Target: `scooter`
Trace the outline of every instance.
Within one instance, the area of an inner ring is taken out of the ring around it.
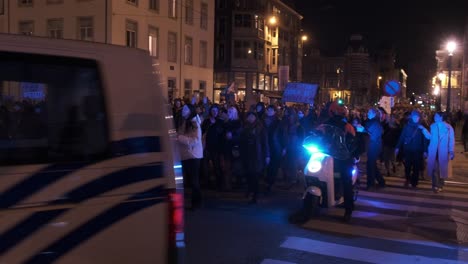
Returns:
[[[303,216],[306,220],[313,216],[319,216],[321,208],[328,208],[340,205],[344,203],[343,192],[343,187],[340,180],[340,174],[334,171],[334,159],[332,155],[337,149],[331,150],[332,147],[323,140],[324,136],[319,134],[313,134],[305,138],[303,145],[310,155],[308,162],[303,170],[305,190],[303,196],[303,206],[302,210]],[[358,170],[355,163],[352,170],[353,199],[356,200],[358,193]],[[334,133],[337,128],[330,126],[324,134]]]

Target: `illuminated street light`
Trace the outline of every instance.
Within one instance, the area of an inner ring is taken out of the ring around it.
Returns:
[[[277,21],[276,17],[274,16],[273,16],[269,18],[268,23],[271,25],[276,25]]]
[[[448,78],[447,97],[447,107],[446,111],[449,112],[450,112],[451,102],[451,80],[452,64],[452,60],[453,54],[456,49],[457,45],[454,41],[449,41],[447,44],[446,48],[448,52]]]
[[[378,80],[382,80],[382,76],[378,76]]]
[[[303,42],[308,40],[308,39],[307,35],[302,35],[301,39]]]
[[[452,56],[454,51],[455,51],[457,46],[456,42],[453,41],[449,41],[447,44],[446,48],[449,53],[449,56]]]

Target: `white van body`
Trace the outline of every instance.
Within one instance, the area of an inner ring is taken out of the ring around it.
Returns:
[[[0,264],[35,263],[140,263],[174,263],[183,261],[180,254],[184,248],[183,225],[183,201],[181,167],[174,148],[174,134],[172,126],[172,116],[163,97],[151,59],[146,51],[123,47],[89,42],[0,34]]]

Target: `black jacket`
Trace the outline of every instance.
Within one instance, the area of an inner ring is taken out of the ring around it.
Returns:
[[[428,141],[423,134],[421,129],[418,129],[419,123],[415,123],[410,120],[407,125],[403,129],[403,130],[396,147],[398,149],[403,149],[404,152],[427,152]]]

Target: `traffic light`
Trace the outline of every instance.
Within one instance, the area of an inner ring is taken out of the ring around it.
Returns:
[[[339,98],[341,99],[338,99],[338,103],[339,105],[343,105],[344,103],[343,99]]]

